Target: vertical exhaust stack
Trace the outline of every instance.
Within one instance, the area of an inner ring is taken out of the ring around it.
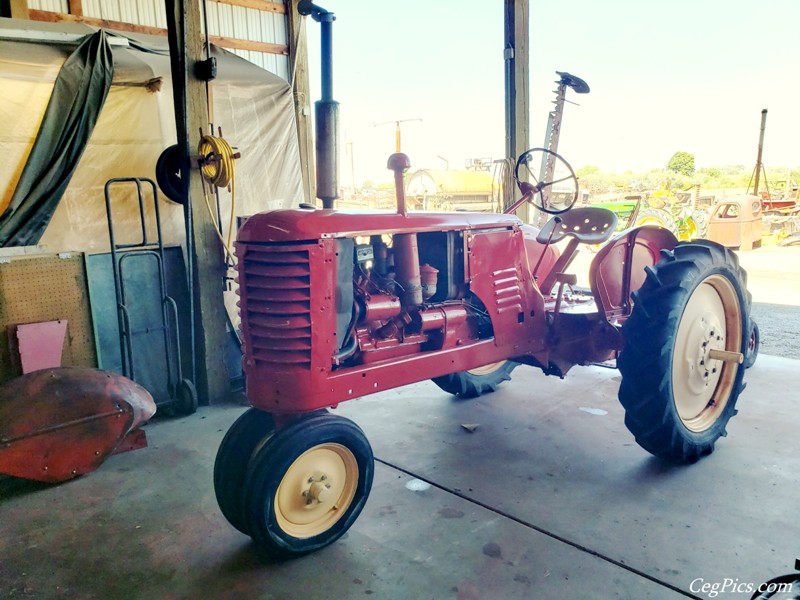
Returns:
[[[316,181],[317,197],[322,200],[323,208],[329,209],[334,207],[334,201],[338,196],[338,130],[339,103],[333,99],[332,60],[332,24],[335,19],[334,14],[318,6],[309,0],[300,0],[297,6],[298,12],[304,16],[310,16],[321,25],[321,99],[315,103],[316,151],[316,160],[317,164]]]
[[[398,152],[390,155],[386,167],[394,172],[397,206],[397,212],[403,216],[407,216],[407,212],[405,200],[405,190],[403,177],[405,173],[410,167],[410,161],[407,155],[403,153]]]
[[[423,291],[421,280],[417,239],[416,233],[398,234],[394,235],[395,266],[398,280],[403,290],[401,300],[404,308],[421,305],[423,301]],[[394,172],[397,202],[397,211],[400,215],[407,216],[403,175],[410,167],[410,160],[406,154],[397,152],[391,155],[388,160],[387,167]]]

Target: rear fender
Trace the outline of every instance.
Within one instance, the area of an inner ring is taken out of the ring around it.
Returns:
[[[672,231],[658,226],[646,225],[625,230],[608,242],[596,255],[591,264],[589,275],[590,285],[599,311],[605,313],[607,321],[614,323],[623,320],[630,314],[632,307],[631,294],[640,288],[646,278],[645,267],[656,265],[660,258],[660,250],[672,250],[678,242]]]

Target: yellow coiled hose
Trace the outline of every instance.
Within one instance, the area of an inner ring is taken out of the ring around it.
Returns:
[[[204,157],[201,167],[203,178],[212,186],[219,188],[228,188],[231,193],[231,210],[227,241],[220,235],[220,227],[204,189],[205,202],[219,238],[222,243],[229,258],[233,264],[234,260],[231,250],[231,245],[235,216],[235,161],[238,157],[227,140],[221,137],[205,135],[201,138],[198,148],[198,154]]]

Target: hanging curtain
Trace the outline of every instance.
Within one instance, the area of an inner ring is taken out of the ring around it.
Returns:
[[[78,47],[67,59],[60,70],[41,125],[29,156],[8,207],[0,217],[0,246],[20,246],[37,244],[44,232],[66,189],[90,137],[108,93],[113,75],[113,62],[112,53],[103,30],[85,37]]]

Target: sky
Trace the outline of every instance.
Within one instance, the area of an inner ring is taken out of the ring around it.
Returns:
[[[531,146],[541,146],[559,71],[566,71],[587,81],[592,92],[579,96],[568,90],[566,105],[558,151],[576,168],[592,165],[607,171],[643,171],[662,168],[676,151],[694,153],[697,166],[755,165],[762,109],[768,109],[763,160],[766,167],[800,167],[800,0],[764,0],[757,4],[740,0],[675,0],[657,2],[641,0],[530,0]],[[504,158],[503,0],[318,0],[318,4],[337,15],[333,28],[333,96],[340,104],[341,163],[339,181],[341,186],[391,179],[385,161],[395,148],[395,124],[386,121],[422,119],[401,123],[402,151],[408,154],[413,168],[462,169],[467,158]],[[319,25],[309,19],[307,24],[312,102],[320,98]]]

